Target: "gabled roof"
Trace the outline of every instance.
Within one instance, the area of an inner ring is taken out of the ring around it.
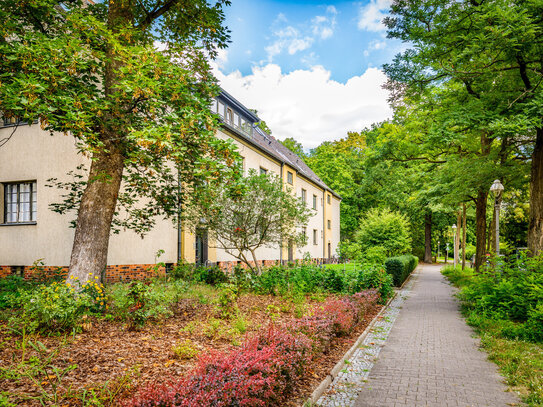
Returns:
[[[223,122],[223,126],[236,134],[243,139],[262,150],[279,161],[295,169],[299,175],[301,175],[331,193],[339,199],[341,199],[340,195],[336,193],[321,180],[300,157],[286,147],[275,138],[255,125],[261,119],[244,106],[232,96],[223,90],[221,96],[229,102],[234,107],[238,109],[246,115],[250,113],[254,119],[252,136],[240,131],[234,127]]]

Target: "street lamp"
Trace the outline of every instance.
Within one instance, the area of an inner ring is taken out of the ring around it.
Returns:
[[[456,267],[457,263],[457,257],[458,259],[457,252],[458,248],[457,245],[456,234],[457,228],[456,224],[453,224],[452,227],[454,235],[453,242],[454,240],[454,255],[453,266]]]
[[[440,251],[440,240],[438,240],[437,256],[437,263],[439,263]]]
[[[491,186],[490,190],[495,196],[495,220],[496,218],[495,225],[495,233],[496,255],[500,255],[499,240],[499,214],[501,203],[501,195],[504,189],[504,187],[499,180],[495,180]]]

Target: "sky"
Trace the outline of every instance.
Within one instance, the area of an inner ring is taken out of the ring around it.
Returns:
[[[227,49],[221,51],[214,65],[215,74],[224,89],[249,108],[256,109],[259,117],[267,123],[276,139],[291,137],[302,143],[306,149],[314,148],[324,141],[337,140],[346,136],[348,131],[358,131],[391,117],[392,112],[387,103],[387,92],[381,88],[386,79],[381,70],[383,64],[391,61],[393,56],[405,48],[401,42],[386,38],[386,30],[382,22],[388,11],[390,0],[339,1],[335,2],[263,0],[233,0],[231,6],[226,8],[226,25],[231,32],[231,43]]]

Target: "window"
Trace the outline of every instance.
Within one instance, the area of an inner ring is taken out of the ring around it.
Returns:
[[[301,191],[301,199],[304,204],[306,203],[306,198],[307,192],[306,190],[302,188]]]
[[[302,233],[305,238],[307,235],[307,231],[306,227],[302,227]]]
[[[331,196],[329,193],[327,196],[327,203],[330,204],[331,202]]]
[[[2,116],[1,119],[0,123],[0,127],[7,127],[19,125],[25,125],[29,123],[16,117],[6,117]],[[38,123],[38,120],[35,120],[31,123],[35,124]]]
[[[233,120],[233,125],[234,127],[239,128],[239,124],[240,116],[235,112],[234,111]]]
[[[287,171],[287,182],[292,185],[293,185],[293,173],[289,171]]]
[[[260,167],[260,175],[265,175],[267,174],[268,170],[262,167]]]
[[[316,245],[318,244],[318,231],[315,229],[313,229],[313,244]]]
[[[245,158],[243,157],[241,157],[241,165],[242,173],[244,176],[245,172]]]
[[[226,123],[233,126],[234,124],[234,114],[232,110],[233,109],[227,108],[226,111]]]
[[[315,195],[313,195],[313,209],[315,209],[316,211],[317,207],[317,196]]]
[[[37,191],[36,182],[12,183],[4,184],[4,223],[20,223],[35,222],[36,220],[37,206]]]
[[[217,100],[215,99],[213,99],[211,103],[210,109],[213,113],[217,113]]]
[[[331,220],[327,220],[327,228],[330,229],[331,229]]]
[[[223,118],[224,118],[225,112],[225,104],[220,101],[218,101],[218,114]]]

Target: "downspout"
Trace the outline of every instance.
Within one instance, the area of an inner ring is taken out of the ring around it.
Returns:
[[[325,250],[326,244],[325,240],[326,236],[326,219],[325,215],[326,201],[326,191],[323,187],[323,224],[322,222],[323,227],[322,231],[323,249],[323,262],[326,257],[325,254]]]
[[[177,231],[177,264],[180,264],[182,261],[182,224],[181,220],[182,208],[182,201],[181,196],[182,192],[181,187],[181,175],[178,169],[178,208]]]
[[[283,262],[282,253],[283,245],[282,238],[281,236],[280,249],[280,264],[281,266]],[[285,163],[281,162],[281,172],[280,170],[281,183],[283,186],[283,170],[284,164]]]

